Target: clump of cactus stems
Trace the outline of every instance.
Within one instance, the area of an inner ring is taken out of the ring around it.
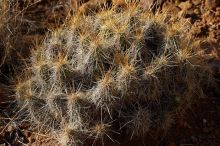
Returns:
[[[136,137],[144,137],[152,129],[170,126],[167,121],[171,121],[173,115],[188,105],[196,98],[202,96],[202,82],[206,81],[208,73],[204,66],[200,67],[204,63],[200,54],[194,50],[193,44],[187,38],[187,33],[188,26],[183,20],[179,19],[172,20],[165,14],[152,14],[148,11],[143,9],[134,3],[129,3],[126,7],[122,8],[114,7],[104,9],[96,13],[89,15],[75,14],[71,20],[62,27],[48,35],[42,45],[33,51],[30,63],[25,72],[20,78],[16,86],[16,95],[20,105],[24,107],[29,113],[30,120],[44,131],[54,133],[62,145],[83,145],[85,140],[100,141],[104,144],[107,139],[116,143],[116,137],[122,133],[126,134],[132,139]]]

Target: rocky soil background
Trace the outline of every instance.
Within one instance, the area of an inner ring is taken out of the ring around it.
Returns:
[[[25,145],[23,144],[47,145],[51,138],[28,130],[28,125],[18,125],[14,122],[15,112],[15,104],[13,101],[13,91],[11,91],[10,87],[12,83],[10,77],[13,73],[18,71],[19,67],[14,66],[15,62],[19,66],[18,60],[25,60],[32,49],[41,42],[45,34],[51,30],[58,27],[67,19],[69,15],[78,8],[82,11],[96,10],[96,6],[97,0],[66,1],[62,0],[36,0],[22,1],[18,0],[16,4],[16,20],[19,20],[19,26],[16,32],[18,37],[12,43],[13,51],[9,61],[0,67],[0,144],[4,145]],[[173,123],[171,129],[165,134],[158,133],[157,137],[149,135],[149,138],[143,143],[150,145],[165,145],[172,146],[183,145],[218,146],[220,142],[220,100],[219,81],[217,81],[216,89],[207,89],[206,93],[207,97],[201,99],[190,108],[186,110],[186,115],[182,115],[174,121],[168,121]],[[159,10],[159,11],[171,14],[177,14],[187,19],[192,25],[190,32],[192,39],[197,42],[199,47],[205,52],[205,56],[209,61],[214,73],[218,80],[220,79],[220,27],[220,0],[150,0],[146,1],[142,0],[143,5],[147,8],[153,3],[158,3],[153,8],[154,11]],[[143,145],[142,141],[130,141],[126,139],[121,141],[121,145]],[[35,144],[37,140],[39,144]]]

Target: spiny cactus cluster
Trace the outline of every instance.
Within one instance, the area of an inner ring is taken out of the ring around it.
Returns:
[[[193,46],[187,40],[185,34],[188,28],[185,22],[181,20],[172,20],[164,14],[156,14],[154,15],[134,4],[130,4],[125,8],[112,7],[90,15],[74,15],[71,20],[62,27],[48,35],[43,44],[32,53],[31,62],[25,73],[18,80],[16,87],[16,95],[19,102],[29,113],[31,121],[40,127],[41,131],[54,132],[62,145],[83,145],[86,138],[95,141],[100,139],[104,142],[107,138],[114,142],[115,136],[124,133],[131,138],[142,136],[144,137],[151,129],[164,127],[168,126],[167,122],[173,113],[189,103],[193,99],[201,95],[202,91],[201,84],[207,77],[207,72],[199,66],[202,64],[201,56],[193,50]]]

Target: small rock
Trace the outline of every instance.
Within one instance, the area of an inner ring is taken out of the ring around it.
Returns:
[[[192,7],[192,3],[191,3],[188,1],[184,2],[181,2],[178,6],[183,10],[187,10],[191,8]]]

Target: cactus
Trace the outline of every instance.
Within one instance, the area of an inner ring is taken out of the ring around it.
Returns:
[[[165,121],[173,121],[170,119],[174,113],[185,106],[190,104],[193,100],[202,95],[202,83],[209,76],[209,72],[202,66],[204,62],[201,55],[196,52],[193,43],[187,39],[187,29],[189,28],[185,21],[180,19],[171,19],[165,14],[157,13],[154,15],[135,4],[131,3],[126,7],[122,8],[114,7],[110,8],[106,8],[97,13],[89,15],[75,14],[70,21],[57,30],[51,32],[46,38],[42,45],[33,51],[30,63],[25,72],[20,76],[16,86],[16,96],[19,104],[27,109],[31,121],[46,131],[55,132],[62,145],[83,145],[85,139],[100,140],[104,143],[106,139],[110,140],[114,142],[114,135],[120,134],[124,131],[131,139],[137,136],[144,136],[153,128],[164,128]]]

